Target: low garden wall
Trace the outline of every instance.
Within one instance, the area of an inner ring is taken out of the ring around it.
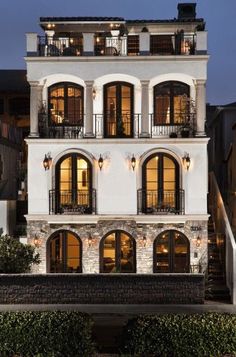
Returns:
[[[0,274],[0,304],[200,304],[204,303],[204,274],[43,274]]]

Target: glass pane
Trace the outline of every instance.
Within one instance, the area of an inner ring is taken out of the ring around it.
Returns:
[[[60,233],[50,241],[50,272],[53,273],[62,273],[64,269],[63,267],[62,246],[62,240],[63,238],[62,233]]]
[[[169,234],[167,233],[163,234],[159,237],[157,238],[156,247],[156,252],[155,250],[156,258],[156,265],[155,270],[156,272],[165,273],[169,272],[170,267],[169,266]]]
[[[158,156],[156,156],[154,157],[147,162],[146,167],[149,169],[157,169],[158,161]]]
[[[124,233],[120,233],[120,243],[121,253],[120,264],[121,272],[125,273],[126,272],[133,272],[135,271],[134,260],[133,241],[129,236]]]
[[[175,232],[174,235],[174,272],[178,273],[189,272],[188,259],[188,245],[187,238],[186,238],[180,233]]]
[[[107,132],[108,136],[112,136],[116,135],[116,117],[117,107],[116,90],[116,86],[112,86],[107,88],[107,96],[106,111],[107,119],[106,123],[107,127]]]
[[[155,99],[155,109],[156,107],[155,114],[155,125],[165,124],[169,124],[170,122],[170,97],[164,96],[157,96]]]
[[[73,158],[69,157],[67,158],[61,162],[60,167],[60,187],[59,185],[60,193],[60,200],[61,204],[67,204],[71,203],[71,199],[72,181],[72,159]]]
[[[51,89],[50,88],[49,97],[49,104],[50,118],[52,123],[57,124],[62,124],[62,123],[64,119],[64,87],[55,87]]]
[[[102,271],[106,273],[115,272],[115,262],[116,258],[115,245],[115,233],[113,233],[111,234],[105,238],[103,245],[103,262]]]
[[[67,263],[67,272],[79,272],[81,267],[80,256],[80,244],[78,240],[73,234],[69,233],[67,233],[67,241],[66,239],[67,245],[66,249],[67,253],[67,259],[66,257]]]

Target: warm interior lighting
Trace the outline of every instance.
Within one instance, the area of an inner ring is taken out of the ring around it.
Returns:
[[[89,234],[88,239],[88,247],[90,248],[91,247],[93,242],[93,238],[92,238],[91,234]]]
[[[50,169],[52,161],[52,159],[50,153],[49,153],[45,154],[45,156],[43,162],[43,166],[45,170],[45,171]]]
[[[96,89],[94,87],[92,91],[93,100],[95,100],[96,96]]]
[[[39,248],[40,247],[42,243],[41,239],[36,236],[38,235],[35,235],[34,239],[34,243],[35,247]]]
[[[201,245],[201,238],[199,235],[196,240],[196,246],[198,249]]]
[[[131,166],[133,170],[134,171],[136,164],[136,159],[134,155],[133,155],[131,159]]]
[[[182,159],[183,164],[186,170],[189,170],[191,162],[191,161],[190,157],[188,153],[185,153],[185,154]]]
[[[100,153],[100,156],[98,160],[98,165],[100,169],[101,170],[103,166],[103,162],[104,162],[102,155]]]
[[[147,239],[145,235],[143,237],[143,241],[142,244],[143,242],[143,247],[146,247]]]

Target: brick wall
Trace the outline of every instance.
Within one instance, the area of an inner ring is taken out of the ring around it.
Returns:
[[[0,275],[0,304],[165,304],[202,304],[204,301],[204,275],[200,274],[113,274],[83,274],[79,275],[69,274],[49,274],[45,275],[33,274],[23,274],[21,275]]]

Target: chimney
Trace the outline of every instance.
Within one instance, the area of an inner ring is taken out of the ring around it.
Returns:
[[[195,19],[196,17],[196,3],[179,3],[177,9],[178,7],[178,20]]]

